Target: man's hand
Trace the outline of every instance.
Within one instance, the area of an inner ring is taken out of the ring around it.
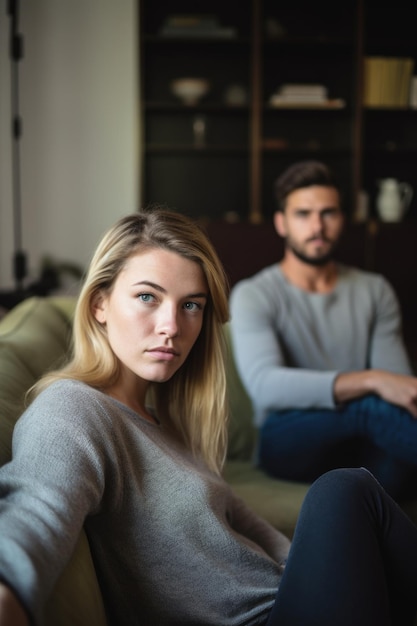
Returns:
[[[413,417],[417,418],[417,377],[393,373],[382,370],[363,370],[365,371],[344,373],[337,376],[334,386],[334,396],[336,402],[341,403],[373,393],[377,395],[386,401],[401,407],[410,412]]]
[[[29,626],[29,622],[27,614],[11,589],[4,584],[0,583],[0,626]]]

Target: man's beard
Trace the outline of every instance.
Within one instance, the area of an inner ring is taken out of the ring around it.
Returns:
[[[291,241],[287,237],[286,241],[286,245],[298,259],[304,263],[309,265],[318,267],[323,266],[333,260],[334,256],[334,251],[337,245],[337,242],[333,242],[328,251],[324,254],[316,257],[308,256],[294,246]]]

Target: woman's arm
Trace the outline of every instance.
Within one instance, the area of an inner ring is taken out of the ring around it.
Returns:
[[[103,452],[99,437],[104,429],[99,409],[92,403],[91,393],[80,391],[73,382],[64,382],[49,387],[32,403],[16,424],[13,436],[13,459],[0,469],[0,580],[10,587],[36,621],[52,591],[55,583],[72,554],[85,519],[92,512],[98,510],[104,488]],[[97,437],[92,430],[98,431]]]

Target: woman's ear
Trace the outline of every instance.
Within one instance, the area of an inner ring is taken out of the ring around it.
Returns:
[[[102,292],[98,292],[94,297],[91,306],[92,312],[96,320],[101,324],[106,324],[106,299]]]

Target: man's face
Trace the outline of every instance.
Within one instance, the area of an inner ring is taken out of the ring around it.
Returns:
[[[298,189],[288,195],[284,212],[276,212],[274,216],[274,222],[276,230],[286,241],[287,248],[299,259],[305,263],[318,266],[326,264],[331,259],[340,237],[343,228],[344,218],[340,206],[340,199],[338,191],[332,187],[314,185],[309,187]]]

